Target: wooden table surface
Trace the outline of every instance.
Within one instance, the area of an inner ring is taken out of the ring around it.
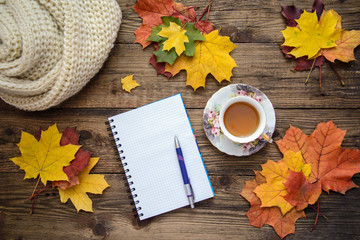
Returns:
[[[182,72],[172,79],[157,75],[152,66],[147,63],[153,50],[150,46],[144,50],[139,44],[133,44],[135,37],[133,33],[141,24],[141,20],[131,8],[136,0],[118,0],[123,12],[123,20],[114,49],[101,70],[80,93],[54,108],[40,112],[26,112],[18,110],[0,101],[0,239],[214,239],[278,239],[272,227],[266,225],[260,229],[250,226],[246,214],[250,204],[239,195],[246,181],[254,178],[253,170],[261,170],[260,165],[269,159],[278,160],[282,158],[276,144],[267,144],[261,151],[248,157],[229,156],[217,150],[207,139],[202,124],[202,114],[207,101],[215,92],[230,83],[219,84],[212,76],[208,77],[205,89],[201,88],[195,93],[192,88],[185,86],[186,73]],[[300,128],[307,134],[311,134],[318,123],[332,120],[339,128],[348,130],[342,145],[346,148],[360,148],[360,61],[345,63],[338,62],[335,66],[346,85],[342,88],[337,77],[328,64],[322,67],[322,89],[319,88],[319,69],[313,70],[308,85],[303,85],[309,71],[294,72],[295,61],[285,59],[278,46],[284,41],[280,31],[285,29],[285,22],[280,12],[280,6],[296,4],[297,8],[311,10],[312,0],[296,1],[258,0],[250,1],[228,0],[214,0],[209,19],[238,46],[231,54],[238,66],[233,71],[231,82],[249,84],[262,90],[271,100],[275,109],[277,119],[274,140],[280,140],[290,124]],[[195,209],[183,208],[140,222],[134,217],[126,189],[123,171],[104,124],[108,117],[181,92],[215,192],[215,197],[197,204]],[[21,154],[15,144],[19,142],[21,130],[32,133],[41,127],[45,129],[56,122],[61,132],[67,127],[76,127],[80,131],[81,145],[101,159],[92,172],[104,174],[111,187],[105,190],[104,195],[91,195],[95,213],[77,212],[70,201],[66,204],[61,203],[56,189],[50,189],[37,197],[34,213],[30,215],[31,202],[25,199],[31,196],[36,180],[23,180],[24,172],[8,159]],[[360,189],[351,189],[345,196],[334,192],[322,194],[320,198],[321,212],[328,217],[327,221],[321,216],[314,231],[310,231],[317,213],[311,209],[306,210],[307,217],[297,220],[295,235],[289,235],[286,239],[360,239]],[[334,8],[342,17],[342,28],[360,30],[360,0],[324,0],[327,10]],[[120,79],[133,73],[141,86],[128,93],[122,91]],[[202,8],[208,4],[207,0],[183,0],[186,6],[196,5]],[[353,177],[355,183],[360,184],[360,174]],[[355,50],[355,56],[360,60],[360,48]]]

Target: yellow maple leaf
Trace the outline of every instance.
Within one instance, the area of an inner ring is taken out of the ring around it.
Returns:
[[[184,54],[179,57],[172,66],[166,63],[165,71],[173,74],[173,76],[182,70],[187,70],[187,78],[186,85],[191,85],[195,91],[199,87],[205,87],[206,78],[209,73],[211,73],[219,83],[223,80],[231,81],[229,80],[232,75],[232,69],[237,66],[233,58],[229,54],[233,49],[237,47],[235,44],[230,41],[229,37],[219,36],[218,29],[207,34],[204,34],[205,40],[196,42],[196,48],[194,56],[192,57],[185,56]]]
[[[304,161],[302,155],[300,151],[298,152],[288,151],[284,154],[284,158],[280,161],[282,161],[286,164],[289,169],[295,172],[303,172],[306,178],[307,179],[308,179],[311,173],[311,164],[304,164]]]
[[[271,160],[268,160],[266,163],[261,165],[263,170],[261,171],[261,175],[262,175],[266,178],[266,182],[269,183],[282,181],[287,179],[288,177],[289,172],[288,170],[288,166],[282,161],[275,162]]]
[[[175,50],[178,56],[180,56],[185,50],[185,42],[189,42],[189,38],[185,35],[186,31],[186,30],[182,29],[179,25],[173,22],[170,22],[170,25],[167,27],[163,27],[161,31],[156,35],[158,35],[162,37],[168,38],[163,44],[163,50],[165,50],[169,51],[173,48],[175,48]]]
[[[132,75],[126,76],[126,77],[121,79],[122,87],[124,90],[130,93],[132,89],[133,89],[138,86],[139,86],[141,85],[137,83],[135,79],[134,81],[133,78],[134,74]]]
[[[66,203],[70,198],[78,213],[81,210],[93,212],[92,206],[92,202],[86,193],[102,194],[103,190],[110,186],[104,178],[104,175],[100,174],[88,174],[91,170],[98,162],[99,158],[90,158],[88,166],[81,172],[79,173],[78,177],[80,183],[64,190],[58,187],[61,202]]]
[[[284,158],[280,161],[276,162],[270,160],[266,163],[261,165],[263,170],[260,173],[266,178],[266,182],[260,185],[255,188],[254,193],[260,198],[261,202],[261,207],[271,207],[275,206],[279,207],[283,215],[290,211],[294,206],[284,199],[284,196],[288,194],[288,192],[284,184],[287,180],[289,176],[289,170],[296,172],[303,172],[307,180],[311,172],[311,164],[304,164],[301,152],[296,152],[289,151],[284,154]]]
[[[277,181],[270,183],[265,183],[257,187],[254,191],[254,192],[257,196],[257,197],[261,199],[261,207],[270,207],[275,206],[279,207],[283,215],[284,215],[291,210],[294,206],[292,205],[284,199],[284,196],[288,194],[288,192],[285,187],[284,184],[287,180],[283,181]]]
[[[297,21],[298,25],[297,27],[288,27],[284,30],[282,32],[285,39],[284,46],[289,46],[295,48],[289,53],[297,58],[304,56],[308,56],[309,59],[313,58],[318,52],[322,49],[332,48],[337,46],[335,42],[340,39],[341,33],[341,24],[337,23],[340,21],[341,23],[341,18],[335,11],[331,10],[329,11],[324,11],[319,22],[317,17],[316,12],[311,13],[304,11],[304,12]]]
[[[25,178],[35,178],[39,176],[43,184],[46,185],[47,181],[64,180],[69,180],[63,169],[64,166],[68,166],[73,159],[76,153],[81,146],[69,144],[64,146],[60,146],[60,141],[62,134],[58,130],[56,124],[54,124],[45,131],[42,131],[40,141],[39,141],[32,135],[23,131],[21,133],[21,141],[16,145],[20,148],[21,156],[19,157],[11,158],[12,161],[25,171]]]

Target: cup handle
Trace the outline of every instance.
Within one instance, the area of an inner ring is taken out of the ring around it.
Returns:
[[[264,133],[263,135],[262,133],[262,138],[266,140],[267,142],[272,143],[273,141],[268,135]]]

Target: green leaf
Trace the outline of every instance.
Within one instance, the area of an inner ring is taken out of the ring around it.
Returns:
[[[188,22],[185,27],[186,32],[185,34],[188,38],[189,40],[190,41],[185,43],[185,50],[184,52],[186,56],[192,57],[195,53],[195,41],[204,41],[205,39],[202,33],[196,28],[195,27],[193,22]]]
[[[148,38],[145,40],[155,42],[161,43],[159,42],[164,42],[167,38],[162,37],[158,35],[157,35],[165,25],[163,24],[152,28],[152,32]]]
[[[167,28],[170,24],[170,22],[175,22],[177,25],[182,26],[182,23],[180,19],[176,17],[168,16],[163,16],[165,17],[161,17],[162,21]]]
[[[163,43],[159,44],[159,48],[157,51],[153,52],[156,57],[157,61],[156,61],[157,63],[162,62],[166,62],[170,64],[170,65],[174,65],[173,64],[178,57],[178,56],[176,53],[175,48],[173,48],[169,51],[163,50]]]

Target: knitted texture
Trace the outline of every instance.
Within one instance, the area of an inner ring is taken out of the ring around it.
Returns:
[[[120,8],[116,0],[0,0],[0,96],[4,101],[21,109],[30,111],[45,110],[62,102],[80,91],[91,78],[99,71],[113,46],[121,21],[122,16]]]

